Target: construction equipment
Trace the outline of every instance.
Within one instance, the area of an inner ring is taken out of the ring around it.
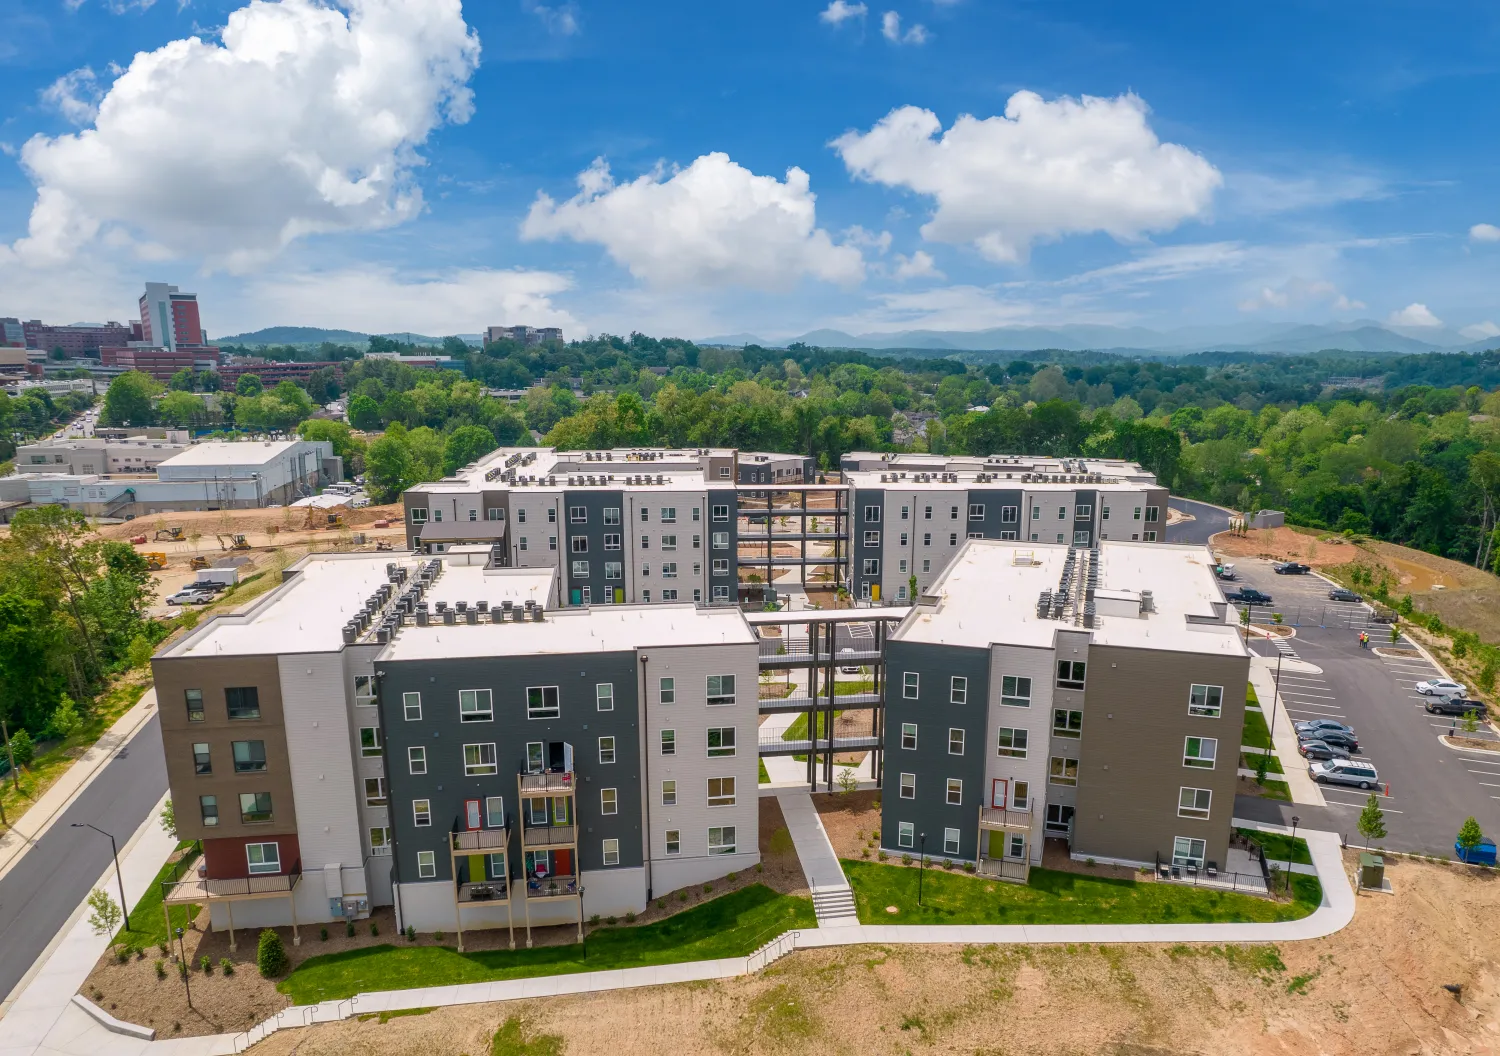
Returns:
[[[147,538],[143,533],[142,535],[131,537],[129,541],[132,545],[142,545],[147,542]]]
[[[228,551],[247,551],[252,549],[244,534],[222,535],[216,536],[223,550]]]
[[[347,506],[339,505],[333,507],[321,508],[311,506],[307,507],[307,515],[301,530],[308,531],[327,529],[342,529],[348,526],[344,517],[348,511]]]
[[[172,527],[155,530],[154,540],[160,541],[164,538],[170,541],[182,541],[185,537],[184,532],[184,528],[180,526],[170,526]]]
[[[389,540],[382,539],[376,541],[376,551],[391,551],[393,548],[392,542]]]
[[[142,555],[146,562],[146,567],[151,571],[156,571],[164,569],[167,564],[166,554],[161,552],[147,552]]]
[[[195,571],[211,567],[208,558],[201,556],[194,556],[190,562],[190,568]]]

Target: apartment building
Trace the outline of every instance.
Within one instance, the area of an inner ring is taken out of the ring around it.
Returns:
[[[366,916],[372,906],[394,904],[402,926],[446,931],[572,923],[586,915],[640,912],[653,895],[750,867],[758,861],[757,639],[739,611],[680,605],[551,610],[552,577],[544,571],[499,566],[486,546],[454,547],[438,558],[359,554],[313,554],[286,571],[284,583],[240,614],[215,617],[153,658],[168,774],[182,837],[203,840],[208,875],[181,896],[209,904],[215,929]]]
[[[976,861],[983,872],[1020,880],[1042,857],[1045,841],[1055,839],[1075,858],[1138,865],[1166,862],[1203,866],[1227,861],[1250,657],[1216,585],[1205,547],[1110,540],[1088,547],[1000,540],[968,540],[895,631],[886,648],[885,779],[881,841],[887,852]]]

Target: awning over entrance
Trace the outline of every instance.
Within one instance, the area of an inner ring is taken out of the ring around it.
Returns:
[[[506,521],[457,521],[429,522],[423,526],[418,537],[422,543],[440,542],[449,543],[467,542],[480,543],[492,543],[502,540],[505,536]]]

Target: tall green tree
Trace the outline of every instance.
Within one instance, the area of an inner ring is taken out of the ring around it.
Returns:
[[[260,396],[265,389],[262,380],[257,374],[244,374],[236,381],[235,394],[242,397],[251,397]]]
[[[161,385],[149,375],[139,371],[128,371],[114,378],[106,393],[101,421],[107,425],[149,425],[154,423],[153,399],[161,390]]]
[[[495,449],[498,445],[493,434],[485,426],[475,425],[465,425],[458,428],[448,435],[444,445],[443,464],[444,474],[451,474]]]

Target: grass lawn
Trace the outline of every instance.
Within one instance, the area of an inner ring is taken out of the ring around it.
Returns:
[[[1291,802],[1289,785],[1285,782],[1269,779],[1262,786],[1261,798],[1266,798],[1286,802]]]
[[[1239,765],[1242,769],[1254,770],[1258,757],[1241,753]],[[1279,760],[1273,753],[1270,757],[1268,768],[1268,773],[1279,774],[1284,774],[1285,772]]]
[[[1258,712],[1245,711],[1244,724],[1241,745],[1265,749],[1273,747],[1270,732],[1263,714]]]
[[[781,739],[785,741],[796,741],[808,739],[808,732],[809,726],[806,713],[800,713],[785,730]],[[817,717],[818,738],[826,738],[828,734],[828,717],[826,711],[818,711]],[[843,712],[835,710],[833,717],[837,718]]]
[[[196,866],[198,854],[186,854],[177,862],[164,865],[146,892],[131,909],[128,928],[118,933],[114,940],[148,947],[168,940],[167,926],[162,911],[162,881],[179,880]],[[169,909],[173,927],[181,926],[186,928],[202,907],[194,906],[174,906]],[[184,850],[193,846],[195,841],[180,841],[178,850]]]
[[[298,1004],[348,997],[358,992],[405,988],[414,985],[433,986],[615,969],[748,955],[765,942],[788,929],[816,926],[811,900],[781,895],[758,883],[649,925],[601,928],[589,934],[586,960],[581,944],[460,954],[450,947],[409,947],[385,945],[310,958],[277,987]]]
[[[1298,919],[1311,913],[1321,900],[1321,889],[1315,877],[1295,877],[1297,901],[1280,903],[1246,895],[1174,884],[1105,878],[1033,868],[1026,886],[929,867],[923,879],[923,905],[917,906],[917,869],[844,859],[842,865],[855,896],[859,918],[865,924],[1018,924],[1272,922]],[[886,906],[898,906],[899,913],[887,913]]]
[[[1290,853],[1292,862],[1303,864],[1312,864],[1312,859],[1306,841],[1299,836],[1295,841],[1288,835],[1244,828],[1239,828],[1239,833],[1256,841],[1263,849],[1270,863],[1286,864]]]
[[[758,782],[762,784],[770,783],[770,778],[763,759],[758,761]]]
[[[1247,684],[1247,698],[1246,703],[1247,707],[1251,707],[1260,708],[1261,706],[1256,692],[1252,684]]]

